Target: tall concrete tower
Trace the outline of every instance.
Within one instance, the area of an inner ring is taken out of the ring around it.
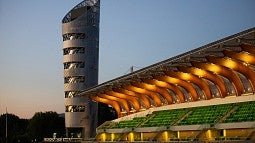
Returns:
[[[97,124],[97,103],[92,101],[87,97],[80,97],[76,96],[82,91],[98,84],[98,73],[99,51],[99,28],[100,6],[100,0],[84,0],[73,8],[73,9],[66,14],[62,21],[63,52],[64,76],[65,107],[65,123],[67,130],[67,135],[70,136],[77,137],[90,138],[95,136],[95,131]]]

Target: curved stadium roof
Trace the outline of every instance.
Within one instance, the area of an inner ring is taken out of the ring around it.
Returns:
[[[155,64],[134,72],[112,80],[101,84],[83,92],[78,96],[88,96],[95,101],[111,105],[116,111],[119,117],[148,109],[152,107],[157,107],[165,105],[202,100],[209,100],[213,98],[223,98],[229,96],[241,96],[249,94],[254,94],[255,88],[255,27],[239,33],[214,42],[177,56]]]

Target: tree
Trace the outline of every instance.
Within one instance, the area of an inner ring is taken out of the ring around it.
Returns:
[[[59,117],[59,115],[55,112],[49,111],[51,112],[44,112],[46,113],[40,112],[38,112],[30,119],[28,127],[28,135],[31,140],[43,141],[43,138],[52,137],[53,135],[53,133],[57,133],[58,136],[61,137],[63,136],[65,131],[65,127],[64,118]]]
[[[8,126],[8,143],[27,142],[28,140],[26,136],[26,129],[28,124],[28,120],[26,119],[21,119],[17,116],[12,114],[3,114],[3,115],[0,116],[0,126],[1,124],[0,133],[0,142],[2,143],[6,142],[6,115],[7,115]]]
[[[111,107],[109,107],[109,105],[101,103],[98,103],[98,125],[100,125],[106,121],[112,120],[117,118],[117,115],[115,110]]]
[[[51,112],[44,112],[46,113],[41,112],[35,113],[35,115],[30,119],[21,119],[17,116],[12,114],[7,114],[8,120],[8,143],[19,143],[17,142],[23,143],[27,143],[32,141],[32,139],[34,143],[36,139],[37,143],[38,142],[42,141],[44,137],[52,137],[53,133],[57,133],[57,137],[63,137],[65,133],[65,123],[64,118],[60,117],[56,112],[49,111]],[[6,142],[6,114],[4,114],[0,116],[0,143],[2,143]]]

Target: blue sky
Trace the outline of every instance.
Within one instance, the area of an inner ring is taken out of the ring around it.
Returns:
[[[101,83],[125,74],[131,66],[141,67],[145,67],[214,41],[236,33],[255,26],[254,10],[255,0],[149,0],[101,0],[100,29],[100,47],[99,82]],[[82,0],[0,0],[0,99],[0,114],[5,113],[5,107],[8,106],[8,111],[23,118],[31,118],[35,112],[52,110],[60,113],[64,112],[63,74],[62,53],[61,21],[65,14]]]

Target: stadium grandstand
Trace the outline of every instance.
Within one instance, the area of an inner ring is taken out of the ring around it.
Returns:
[[[96,102],[104,103],[114,108],[118,116],[115,120],[105,122],[97,128],[97,133],[95,140],[99,142],[176,142],[185,142],[189,141],[200,142],[244,142],[255,142],[255,97],[254,93],[255,89],[255,27],[244,31],[214,42],[185,53],[112,80],[91,88],[80,93],[79,96],[85,96]]]
[[[43,142],[138,142],[194,142],[199,143],[240,142],[251,143],[255,142],[255,27],[214,42],[177,56],[109,81],[93,87],[79,93],[79,97],[88,97],[93,101],[107,104],[117,111],[118,118],[114,120],[106,122],[96,128],[97,134],[94,139],[84,139],[75,137],[69,138],[45,138]]]

